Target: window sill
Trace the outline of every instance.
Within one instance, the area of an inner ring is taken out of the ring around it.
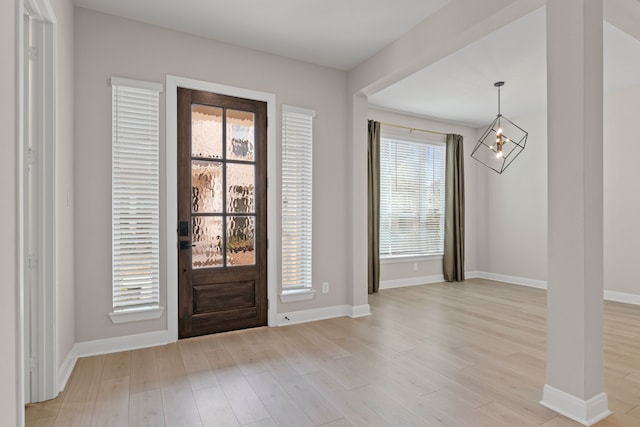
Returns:
[[[443,259],[443,255],[422,256],[418,255],[416,256],[392,256],[379,259],[381,264],[406,263],[411,262],[436,261],[440,261]]]
[[[164,307],[155,307],[151,308],[147,308],[126,310],[115,311],[108,314],[114,324],[122,323],[138,321],[156,319],[161,317],[164,311]]]
[[[308,289],[285,290],[281,292],[280,297],[281,302],[285,303],[309,300],[314,299],[316,291],[310,288]]]

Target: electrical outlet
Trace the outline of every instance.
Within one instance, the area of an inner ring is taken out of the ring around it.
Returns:
[[[329,293],[329,282],[323,282],[322,285],[322,293],[325,294]]]
[[[418,265],[417,263],[413,263],[413,271],[417,271],[418,269]]]

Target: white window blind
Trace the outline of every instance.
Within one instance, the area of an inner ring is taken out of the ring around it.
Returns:
[[[445,181],[445,157],[446,149],[444,144],[417,142],[382,136],[380,143],[380,258],[387,258],[405,256],[427,256],[443,254],[444,234]]]
[[[298,289],[311,288],[312,284],[312,182],[313,120],[315,112],[294,107],[283,106],[282,119],[282,253],[282,289]]]
[[[112,234],[113,312],[128,310],[158,307],[159,303],[159,95],[163,85],[117,78],[112,78]]]

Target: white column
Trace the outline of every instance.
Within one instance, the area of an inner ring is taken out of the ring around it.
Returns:
[[[542,404],[585,425],[591,425],[610,414],[606,395],[603,390],[603,116],[603,27],[602,0],[547,0],[548,179],[548,215],[547,384],[544,388]]]

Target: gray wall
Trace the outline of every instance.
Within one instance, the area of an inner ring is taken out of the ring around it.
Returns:
[[[162,319],[113,325],[108,316],[111,309],[111,274],[110,203],[111,101],[110,76],[116,76],[165,83],[166,74],[273,93],[277,96],[277,116],[270,121],[277,129],[277,141],[268,141],[280,145],[280,105],[287,104],[314,109],[317,113],[314,125],[314,244],[314,287],[329,281],[332,289],[329,294],[317,293],[315,300],[279,305],[278,312],[284,312],[346,304],[351,283],[349,232],[350,217],[347,124],[347,82],[346,73],[283,58],[83,9],[77,7],[75,35],[76,144],[75,149],[75,215],[76,341],[80,342],[166,329],[166,314]],[[164,94],[161,98],[161,153],[164,153]],[[161,182],[161,207],[164,203],[166,182]],[[167,300],[163,291],[162,304]]]
[[[478,209],[479,213],[478,224],[480,246],[478,254],[479,271],[537,280],[546,280],[547,265],[547,153],[546,110],[520,117],[508,117],[529,132],[526,148],[501,176],[484,167],[478,175],[479,179]],[[479,137],[485,129],[478,129]]]
[[[480,246],[478,262],[480,271],[536,280],[547,281],[547,141],[546,112],[542,111],[511,119],[530,133],[526,150],[502,176],[491,173],[480,173],[479,202],[480,222],[478,226]],[[637,159],[640,155],[639,139],[635,128],[640,111],[640,85],[619,90],[604,97],[604,290],[640,295],[640,287],[632,267],[636,263],[638,250],[636,244],[640,239],[640,193],[638,189],[638,179]]]

